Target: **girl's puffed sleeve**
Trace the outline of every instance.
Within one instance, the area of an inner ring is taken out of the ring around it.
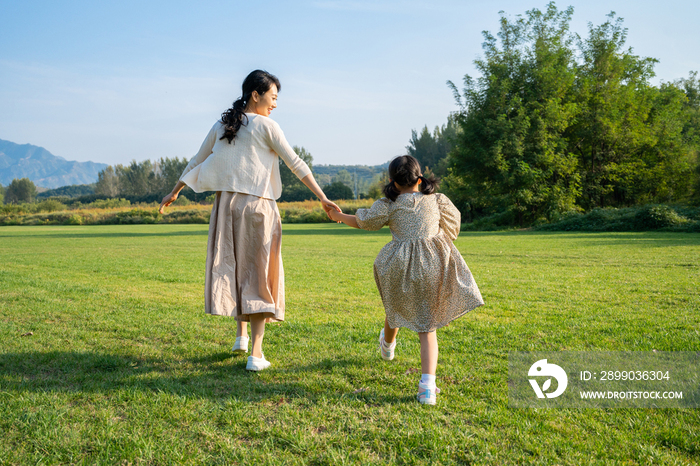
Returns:
[[[357,225],[364,230],[378,230],[388,223],[389,217],[389,206],[390,200],[383,198],[374,202],[372,206],[368,209],[358,209],[356,213]]]
[[[435,194],[441,215],[439,223],[440,227],[448,238],[453,241],[458,237],[460,230],[461,215],[459,211],[449,199],[448,197],[440,193]]]

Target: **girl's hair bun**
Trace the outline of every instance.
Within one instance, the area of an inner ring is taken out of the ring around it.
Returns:
[[[413,186],[420,180],[422,181],[421,192],[424,194],[433,194],[437,189],[440,181],[432,175],[429,179],[421,175],[420,164],[417,159],[409,155],[403,155],[395,158],[391,161],[388,170],[390,180],[388,184],[384,186],[383,192],[388,199],[395,201],[400,192],[396,185],[403,187]]]

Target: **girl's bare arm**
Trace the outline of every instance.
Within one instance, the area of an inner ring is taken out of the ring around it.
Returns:
[[[328,213],[332,220],[342,222],[351,227],[359,229],[360,228],[357,222],[357,219],[355,215],[350,215],[339,212],[333,210]]]

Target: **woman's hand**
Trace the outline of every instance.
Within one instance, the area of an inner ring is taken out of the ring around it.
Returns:
[[[302,183],[310,189],[319,199],[326,214],[330,217],[330,213],[333,209],[337,212],[342,212],[340,208],[334,203],[327,198],[320,187],[317,183],[312,173],[311,173],[300,179]]]
[[[342,212],[340,208],[334,203],[326,198],[322,198],[324,199],[321,199],[323,209],[331,220],[336,220],[331,216],[331,212]]]
[[[180,191],[186,186],[184,182],[178,181],[176,185],[173,189],[171,193],[164,197],[160,205],[159,209],[159,213],[162,214],[164,213],[164,208],[172,204],[178,197]]]
[[[178,193],[176,192],[171,192],[171,193],[164,197],[160,205],[159,209],[159,213],[162,214],[164,213],[164,209],[173,203],[178,197]]]

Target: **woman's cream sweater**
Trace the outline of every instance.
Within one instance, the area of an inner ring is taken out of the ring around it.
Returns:
[[[226,139],[220,139],[225,131],[222,122],[217,121],[211,129],[198,152],[190,161],[179,179],[197,192],[212,191],[227,191],[244,193],[270,199],[278,199],[282,193],[282,186],[279,171],[278,155],[300,180],[312,172],[309,167],[291,148],[278,124],[268,117],[247,112],[248,121],[246,126],[242,125],[231,143]]]

